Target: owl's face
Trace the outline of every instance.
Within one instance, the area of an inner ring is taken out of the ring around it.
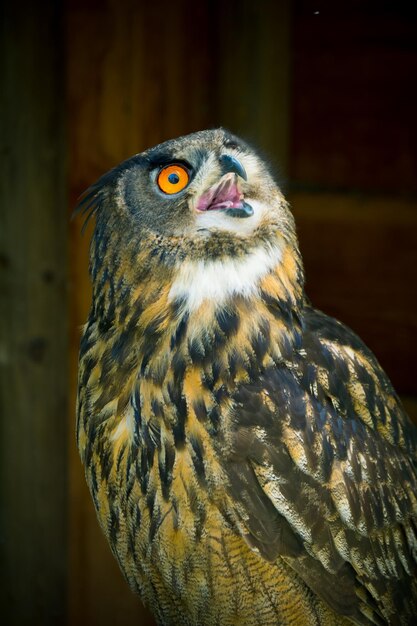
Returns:
[[[271,176],[265,164],[249,146],[223,129],[199,132],[166,142],[135,156],[122,164],[103,179],[101,183],[106,200],[100,210],[102,223],[115,230],[122,228],[128,238],[137,240],[138,245],[149,234],[159,236],[159,245],[164,246],[164,242],[172,251],[173,241],[183,256],[204,257],[207,249],[213,257],[215,242],[219,242],[219,254],[224,254],[228,247],[236,252],[236,246],[249,249],[255,233],[281,229],[284,234],[292,230],[292,219],[283,196]]]
[[[197,310],[203,302],[211,301],[219,306],[235,295],[249,296],[258,292],[260,280],[281,265],[285,275],[284,282],[302,280],[302,264],[299,256],[293,218],[283,195],[271,176],[265,163],[243,142],[222,129],[199,132],[163,143],[129,159],[107,174],[87,193],[84,202],[87,210],[96,215],[96,225],[91,250],[91,271],[94,288],[94,298],[98,303],[105,301],[111,312],[115,302],[125,298],[125,289],[153,288],[154,297],[164,287],[169,293],[168,302],[183,301],[190,310]]]

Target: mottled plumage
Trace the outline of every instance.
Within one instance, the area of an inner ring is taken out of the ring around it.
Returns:
[[[264,625],[413,624],[417,613],[417,434],[375,357],[349,329],[310,306],[304,295],[302,264],[290,209],[261,159],[245,144],[221,129],[201,132],[165,143],[132,158],[104,176],[86,195],[82,206],[97,220],[90,254],[94,303],[81,340],[78,411],[78,444],[98,517],[127,581],[154,613],[159,624],[260,624]],[[162,191],[161,169],[171,188],[188,180],[183,190],[173,194]],[[178,175],[168,178],[170,164],[178,165]]]

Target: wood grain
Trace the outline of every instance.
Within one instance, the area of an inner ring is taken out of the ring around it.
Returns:
[[[415,113],[417,106],[417,14],[413,5],[375,0],[355,0],[348,3],[336,3],[331,0],[301,0],[294,4],[293,34],[292,99],[291,117],[292,129],[291,154],[291,178],[299,182],[335,188],[417,193],[417,119]]]
[[[2,623],[19,626],[29,624],[46,626],[65,623],[67,583],[67,481],[66,438],[68,402],[68,364],[67,213],[65,139],[63,55],[60,8],[55,2],[47,1],[41,4],[12,3],[2,6],[0,62],[2,81],[0,100],[2,130],[0,134],[2,162],[0,200],[1,208],[0,241],[0,290],[1,294],[0,359],[1,378],[0,399],[1,430],[0,435],[0,602],[2,609]]]

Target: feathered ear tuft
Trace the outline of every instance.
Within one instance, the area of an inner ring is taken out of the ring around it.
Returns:
[[[82,227],[82,232],[83,234],[92,216],[95,215],[101,204],[101,189],[97,189],[96,184],[95,184],[89,188],[81,195],[78,203],[72,214],[72,219],[76,218],[76,215],[80,214],[84,217],[84,221]]]
[[[81,194],[77,205],[72,214],[71,219],[74,219],[79,213],[85,218],[82,227],[82,232],[83,234],[90,220],[101,208],[107,190],[114,181],[115,176],[121,170],[119,165],[103,175],[85,191]]]

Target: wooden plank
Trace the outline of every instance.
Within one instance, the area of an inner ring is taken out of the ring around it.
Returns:
[[[238,2],[220,2],[218,9],[216,47],[218,56],[216,90],[218,117],[221,124],[250,141],[272,162],[275,170],[280,177],[288,176],[290,84],[291,50],[290,45],[291,1],[262,0],[256,3],[251,0],[242,0]]]
[[[68,369],[67,244],[67,218],[63,60],[60,4],[52,1],[40,3],[3,3],[1,19],[0,68],[2,87],[0,95],[2,164],[0,244],[0,287],[1,297],[0,356],[1,378],[0,408],[1,418],[0,449],[0,603],[2,609],[2,623],[9,625],[53,625],[66,623],[67,527],[66,429]]]
[[[304,184],[315,184],[325,188],[346,188],[416,193],[417,189],[417,116],[417,16],[414,5],[376,0],[356,0],[340,3],[329,0],[298,0],[294,4],[293,58],[291,170],[292,179]]]

